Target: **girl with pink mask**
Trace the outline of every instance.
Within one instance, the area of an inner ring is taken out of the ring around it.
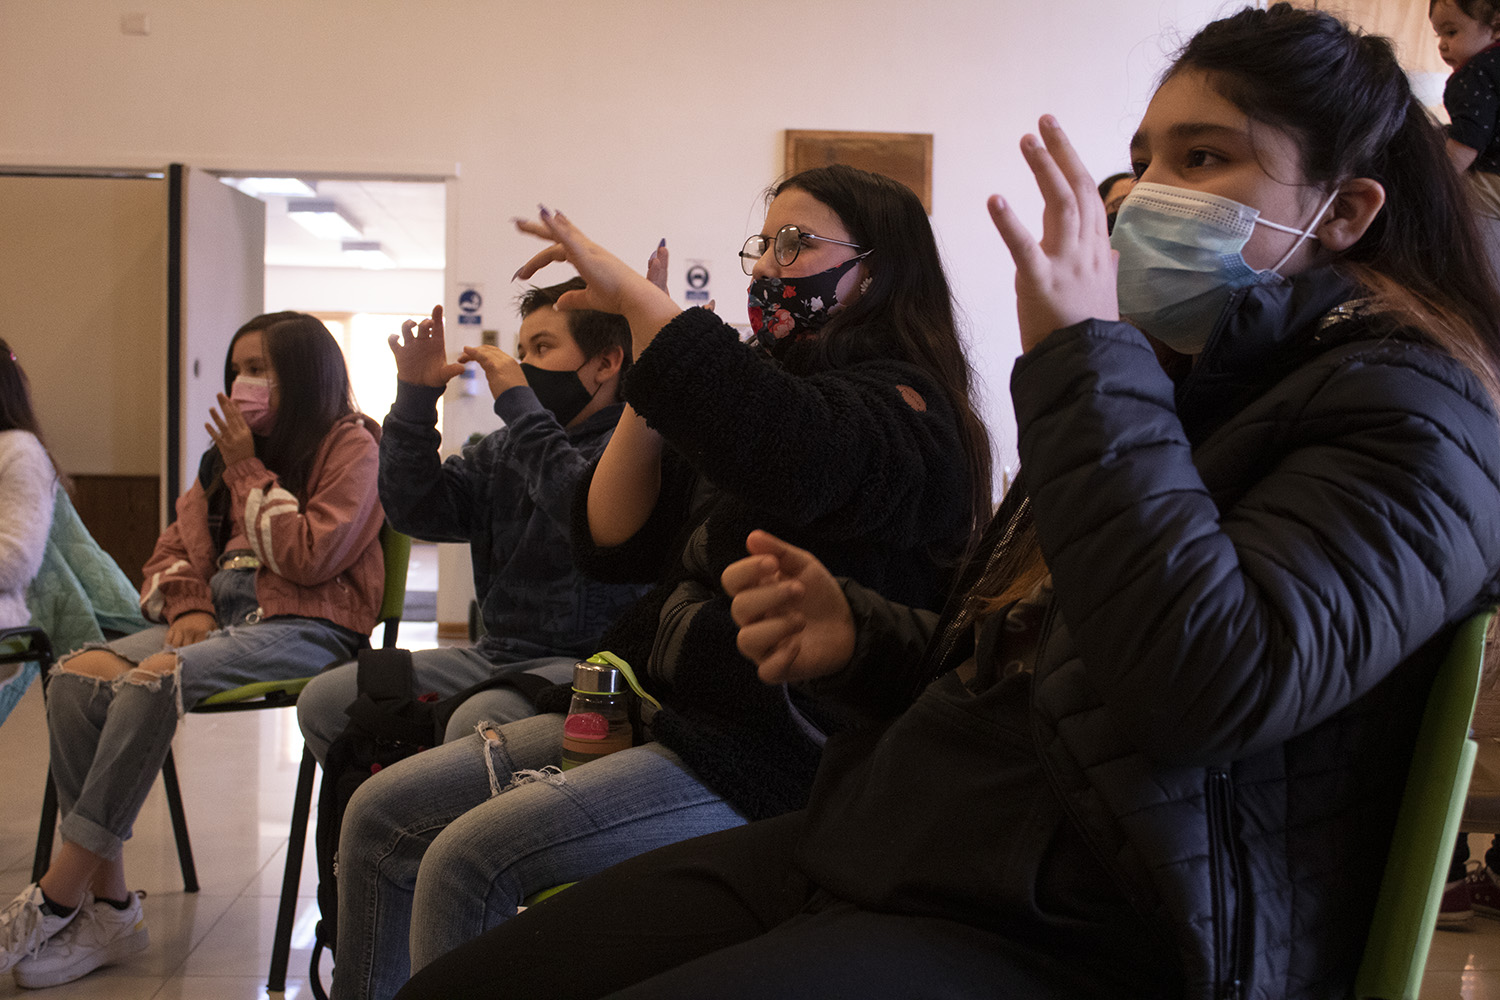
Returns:
[[[18,984],[31,988],[65,983],[147,947],[139,896],[126,887],[121,849],[162,764],[182,713],[213,694],[255,682],[303,676],[352,657],[375,625],[385,579],[379,536],[383,518],[376,487],[379,425],[356,410],[341,349],[321,321],[301,313],[282,312],[255,317],[234,334],[226,362],[225,390],[209,413],[211,446],[144,569],[141,610],[158,625],[62,660],[49,686],[47,703],[52,769],[60,804],[63,844],[43,877],[0,910],[0,971],[13,969]]]

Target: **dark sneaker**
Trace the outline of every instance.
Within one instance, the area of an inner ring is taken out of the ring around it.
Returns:
[[[36,954],[21,961],[14,969],[15,980],[22,988],[40,988],[71,982],[102,966],[117,962],[145,949],[149,942],[138,895],[131,892],[128,906],[122,911],[103,901],[88,900],[79,908],[77,919],[44,943]]]
[[[1453,928],[1465,926],[1472,918],[1474,911],[1471,900],[1469,877],[1445,883],[1436,923],[1437,928]]]
[[[1482,866],[1469,873],[1466,881],[1472,908],[1476,912],[1488,917],[1500,919],[1500,879],[1486,866]]]

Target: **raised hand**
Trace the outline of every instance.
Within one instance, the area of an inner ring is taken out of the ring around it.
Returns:
[[[477,362],[485,374],[492,396],[497,398],[508,389],[527,384],[524,373],[516,359],[497,347],[489,346],[470,347],[466,346],[457,360],[463,364],[472,361]]]
[[[560,310],[589,309],[623,315],[631,325],[636,356],[650,343],[658,330],[681,311],[666,292],[582,233],[562,213],[550,212],[543,207],[537,220],[515,219],[518,230],[552,242],[550,246],[535,255],[515,273],[515,278],[529,278],[548,263],[565,262],[572,264],[588,287],[563,294],[555,305]]]
[[[409,320],[403,322],[400,334],[391,334],[388,341],[396,362],[398,379],[409,384],[441,388],[451,379],[463,371],[463,364],[447,362],[442,305],[434,305],[431,316],[419,323]]]
[[[211,423],[205,423],[205,428],[220,453],[226,468],[241,460],[254,457],[254,442],[251,430],[243,417],[239,404],[222,393],[217,393],[218,409],[210,408]]]
[[[1038,243],[1001,196],[993,194],[987,203],[991,218],[1015,261],[1018,310],[1023,350],[1029,350],[1055,331],[1090,318],[1118,320],[1116,285],[1116,256],[1109,245],[1104,208],[1091,177],[1055,119],[1044,115],[1039,122],[1040,139],[1028,133],[1021,141],[1022,152],[1035,177],[1044,200],[1043,235]]]
[[[740,629],[736,644],[742,653],[757,665],[759,677],[766,683],[786,683],[830,675],[847,666],[855,648],[855,629],[849,606],[838,583],[815,556],[759,529],[748,536],[746,546],[751,555],[728,566],[720,577],[726,592],[732,597],[731,616]]]
[[[167,627],[166,644],[173,647],[182,647],[192,645],[204,639],[209,633],[218,627],[214,616],[206,612],[192,611],[178,617]]]

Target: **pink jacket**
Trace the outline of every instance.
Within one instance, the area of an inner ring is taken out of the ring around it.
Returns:
[[[310,475],[304,507],[256,457],[236,462],[223,473],[231,496],[231,508],[262,565],[255,578],[263,618],[285,615],[322,618],[364,635],[374,629],[383,594],[384,566],[379,534],[384,518],[377,487],[379,425],[361,413],[337,422],[322,443]],[[160,537],[144,569],[141,608],[147,619],[170,622],[188,611],[214,612],[209,581],[217,567],[215,548],[208,529],[207,502],[198,480],[176,503],[177,519]]]

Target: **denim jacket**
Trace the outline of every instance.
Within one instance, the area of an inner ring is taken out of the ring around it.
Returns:
[[[507,426],[441,461],[435,408],[443,390],[399,382],[397,398],[385,421],[380,450],[379,493],[389,519],[398,530],[427,541],[468,543],[485,630],[477,651],[496,663],[556,655],[590,656],[609,621],[644,589],[637,586],[599,583],[584,576],[574,566],[569,530],[573,492],[584,472],[603,451],[623,410],[623,403],[606,407],[571,429],[563,428],[527,385],[510,389],[496,399],[494,410]]]

